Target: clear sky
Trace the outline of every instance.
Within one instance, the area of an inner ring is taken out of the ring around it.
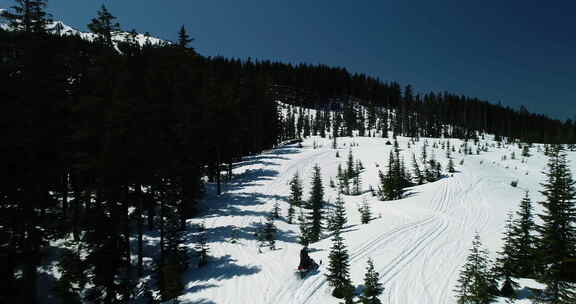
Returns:
[[[314,0],[184,0],[169,1],[148,0],[50,0],[48,9],[55,18],[83,31],[103,2],[117,18],[123,29],[149,33],[160,38],[175,40],[179,26],[185,25],[194,39],[193,45],[202,55],[276,60],[286,62],[320,63],[347,68],[351,72],[365,73],[383,80],[411,84],[420,92],[444,90],[497,102],[516,108],[524,104],[530,112],[542,113],[560,119],[574,118],[576,114],[576,0],[545,1],[541,0],[491,0],[479,1],[457,0],[370,0],[366,1]],[[12,5],[12,0],[0,0],[0,8]]]

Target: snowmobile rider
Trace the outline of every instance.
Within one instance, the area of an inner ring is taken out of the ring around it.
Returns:
[[[304,245],[300,252],[300,263],[298,269],[307,269],[311,266],[312,262],[312,261],[308,254],[308,249],[307,245]]]

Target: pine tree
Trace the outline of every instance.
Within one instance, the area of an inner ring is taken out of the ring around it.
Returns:
[[[334,297],[341,298],[347,297],[351,286],[351,283],[349,275],[349,256],[345,245],[341,236],[340,231],[336,231],[333,237],[332,242],[333,244],[330,250],[329,257],[328,273],[326,276],[330,286],[335,288],[332,294]]]
[[[301,207],[302,203],[302,196],[303,194],[302,185],[300,181],[298,173],[295,173],[290,183],[290,194],[288,200],[289,205],[288,214],[288,223],[292,223],[293,221],[294,212],[296,207]]]
[[[178,46],[182,48],[187,48],[188,44],[194,40],[189,37],[189,36],[184,25],[182,25],[179,31],[178,36]]]
[[[516,277],[533,277],[536,272],[536,259],[535,252],[537,239],[534,234],[536,231],[536,226],[534,222],[532,202],[527,191],[520,205],[520,210],[516,213],[517,219],[513,221],[512,234],[514,238],[514,243],[516,264],[513,272]]]
[[[289,205],[287,211],[287,222],[292,225],[295,214],[295,209],[294,205],[290,204]]]
[[[116,17],[111,14],[103,4],[101,8],[97,13],[97,17],[92,19],[90,23],[87,26],[90,31],[98,35],[99,39],[109,46],[112,46],[112,34],[115,32],[120,31],[120,27],[119,23],[115,22]]]
[[[457,295],[459,304],[487,304],[495,301],[497,291],[496,282],[491,273],[491,268],[490,261],[488,257],[488,252],[483,248],[480,240],[480,236],[476,234],[473,241],[473,245],[467,258],[459,277],[457,286],[455,290]]]
[[[530,151],[529,145],[525,144],[527,145],[524,145],[522,149],[522,154],[520,154],[524,157],[529,157],[531,156]]]
[[[337,136],[334,136],[333,134],[332,149],[336,150],[338,147],[337,140]],[[336,155],[337,159],[339,157],[338,152],[337,150]]]
[[[352,151],[350,148],[348,156],[346,173],[346,177],[348,180],[353,179],[356,175],[357,174],[355,171],[354,160],[352,152]]]
[[[362,193],[362,189],[361,191],[362,186],[362,182],[361,179],[360,174],[358,171],[353,178],[353,195],[361,195]]]
[[[360,303],[365,304],[380,304],[381,302],[377,297],[382,294],[384,290],[384,288],[379,280],[379,273],[375,271],[374,264],[372,259],[368,259],[366,271],[364,279],[364,284],[365,288],[361,297],[360,295]]]
[[[346,176],[345,171],[344,173],[340,164],[338,166],[337,173],[338,187],[339,193],[344,194],[348,194],[347,189],[349,189],[349,182]]]
[[[312,186],[310,196],[308,203],[308,207],[311,211],[309,216],[310,230],[309,232],[310,242],[315,242],[319,240],[321,235],[322,227],[323,214],[324,200],[324,191],[322,183],[320,168],[318,165],[314,165],[313,171]]]
[[[300,208],[300,213],[298,217],[299,223],[299,240],[300,244],[305,246],[309,244],[310,242],[310,229],[309,225],[307,221],[307,218],[304,212],[303,208]]]
[[[417,163],[415,154],[413,152],[412,157],[414,176],[416,184],[421,185],[424,183],[424,177]]]
[[[173,299],[181,295],[184,289],[184,285],[182,281],[182,276],[188,265],[188,249],[183,245],[184,241],[184,231],[180,229],[180,223],[178,218],[175,213],[170,212],[166,226],[166,233],[165,242],[158,267],[159,277],[158,283],[161,297],[163,301]]]
[[[281,210],[278,202],[275,202],[273,206],[272,212],[272,216],[274,219],[278,219],[280,218],[280,214]]]
[[[14,0],[17,4],[11,7],[11,11],[7,10],[3,11],[1,17],[7,20],[11,28],[16,31],[20,31],[28,33],[42,33],[46,32],[46,27],[51,21],[50,15],[45,11],[47,4],[47,0]]]
[[[512,214],[510,213],[506,222],[506,226],[503,240],[504,244],[501,252],[499,252],[499,257],[497,260],[497,270],[500,277],[504,278],[505,283],[501,290],[502,295],[511,298],[515,297],[515,293],[514,288],[519,286],[512,278],[513,275],[518,266],[517,255],[517,248],[515,248],[515,241],[513,233],[513,225]]]
[[[208,262],[208,253],[209,251],[207,235],[207,231],[204,223],[201,223],[198,228],[197,241],[195,246],[199,257],[198,266],[201,267],[205,266]]]
[[[371,217],[371,210],[369,205],[366,199],[364,198],[362,202],[362,204],[359,210],[359,211],[361,215],[361,223],[364,224],[368,224],[372,218]]]
[[[449,173],[454,173],[455,171],[454,162],[452,157],[451,154],[450,150],[448,149],[446,154],[448,159],[447,169]]]
[[[343,229],[347,222],[346,210],[345,208],[344,201],[341,196],[342,195],[338,194],[335,204],[335,206],[331,215],[329,229],[331,231],[335,231]]]
[[[541,203],[544,209],[541,215],[542,225],[538,226],[539,235],[538,244],[539,261],[543,270],[538,280],[547,285],[546,296],[555,303],[574,303],[576,299],[576,285],[563,280],[563,264],[576,255],[576,207],[574,181],[568,167],[565,154],[561,145],[554,145],[549,151],[548,172],[546,172],[547,181],[542,185],[545,189],[541,192],[547,199]]]
[[[276,239],[277,229],[274,222],[274,218],[272,214],[270,214],[267,218],[264,228],[264,239],[267,243],[268,247],[272,250],[276,250],[275,243]]]

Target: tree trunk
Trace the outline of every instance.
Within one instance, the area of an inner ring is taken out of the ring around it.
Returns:
[[[141,188],[141,184],[136,184],[136,188],[137,212],[136,217],[137,215],[138,250],[138,258],[137,265],[138,277],[142,277],[143,271],[143,222],[142,218],[143,212],[143,197]]]
[[[154,229],[154,225],[155,209],[156,204],[155,197],[155,190],[152,186],[151,188],[150,186],[149,193],[145,198],[146,198],[145,202],[147,210],[147,222],[148,230],[152,230]]]
[[[164,217],[165,215],[165,209],[164,204],[165,196],[162,195],[160,201],[160,262],[161,268],[164,263],[164,245],[165,225]]]
[[[62,177],[62,204],[62,213],[65,218],[67,216],[68,206],[68,193],[69,179],[68,173],[65,169],[63,176]]]

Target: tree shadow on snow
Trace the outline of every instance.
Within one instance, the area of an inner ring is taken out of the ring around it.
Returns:
[[[186,292],[192,292],[213,287],[217,287],[217,285],[211,284],[204,284],[204,286],[196,284],[198,282],[205,282],[211,280],[221,281],[240,276],[247,276],[255,274],[261,271],[261,267],[254,265],[242,265],[236,264],[237,260],[230,255],[225,255],[217,258],[211,258],[206,266],[199,268],[195,268],[189,271],[185,281],[189,282],[187,286],[190,286]]]
[[[189,283],[187,287],[186,285],[186,293],[194,293],[203,290],[215,287],[217,287],[220,285],[210,284],[197,284]]]
[[[181,302],[184,304],[215,304],[217,303],[213,301],[208,299],[201,299],[191,302]]]
[[[262,181],[267,181],[272,180],[278,175],[278,171],[270,169],[250,169],[245,172],[236,176],[236,178],[230,182],[222,184],[224,191],[232,191],[241,189],[250,186],[262,185],[257,182]]]

